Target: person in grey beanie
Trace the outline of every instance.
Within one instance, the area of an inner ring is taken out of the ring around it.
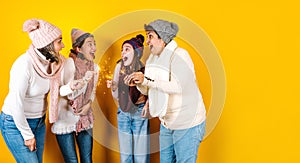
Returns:
[[[160,162],[164,163],[187,162],[196,162],[200,143],[203,139],[205,133],[206,115],[206,111],[202,96],[197,84],[194,66],[188,52],[184,49],[179,47],[174,39],[177,34],[179,29],[177,24],[169,21],[159,19],[148,24],[144,25],[147,37],[146,43],[148,44],[151,53],[146,62],[145,73],[137,72],[131,74],[125,78],[125,83],[136,86],[143,94],[148,95],[149,103],[149,117],[157,117],[161,120],[159,142],[160,140]]]

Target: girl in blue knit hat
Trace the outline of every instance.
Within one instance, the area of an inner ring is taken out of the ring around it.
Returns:
[[[140,60],[142,56],[143,52],[143,46],[144,38],[141,34],[137,35],[137,36],[123,42],[121,56],[123,58],[118,61],[114,72],[114,76],[113,81],[109,80],[107,82],[107,87],[112,89],[112,94],[114,98],[118,101],[119,106],[117,114],[118,122],[118,129],[119,143],[122,163],[149,163],[149,154],[150,150],[149,143],[149,120],[145,117],[147,117],[147,113],[146,113],[148,106],[146,103],[148,97],[144,95],[134,86],[130,86],[130,83],[125,83],[124,80],[125,78],[125,81],[129,74],[139,71],[140,72],[144,72],[144,64]]]

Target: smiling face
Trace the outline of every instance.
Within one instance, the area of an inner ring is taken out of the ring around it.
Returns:
[[[78,52],[82,53],[85,56],[83,57],[89,61],[92,61],[95,57],[95,53],[97,49],[96,48],[96,43],[94,37],[89,37],[85,39],[83,44],[80,48],[78,47],[77,47]]]
[[[53,48],[55,49],[53,49],[56,56],[59,56],[59,51],[61,51],[64,47],[64,45],[62,41],[62,36],[59,36],[58,38],[53,41]]]
[[[152,54],[156,55],[160,55],[160,54],[163,50],[166,44],[164,42],[154,31],[146,31],[147,38],[146,42],[149,47]]]
[[[42,48],[38,49],[42,54],[43,55],[47,58],[45,59],[51,62],[49,63],[53,63],[54,61],[58,63],[59,61],[58,57],[59,59],[60,53],[59,53],[64,47],[64,45],[62,41],[62,37],[61,35],[52,42],[48,45]]]
[[[134,50],[132,46],[133,45],[128,44],[130,43],[125,43],[124,45],[123,43],[121,54],[124,65],[124,66],[128,66],[131,65],[132,62],[134,57]]]

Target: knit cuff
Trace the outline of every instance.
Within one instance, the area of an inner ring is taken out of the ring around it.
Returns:
[[[154,82],[154,79],[152,79],[146,76],[144,76],[144,80],[142,84],[142,85],[149,86]]]

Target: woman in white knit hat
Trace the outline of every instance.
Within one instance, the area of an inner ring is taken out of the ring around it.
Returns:
[[[94,100],[97,86],[99,68],[97,64],[93,62],[96,50],[96,43],[93,35],[78,29],[72,29],[71,33],[72,41],[72,48],[68,59],[66,59],[65,66],[63,74],[64,74],[62,85],[60,89],[60,96],[61,94],[59,109],[58,121],[52,126],[52,132],[56,134],[56,138],[63,156],[66,163],[78,163],[78,157],[76,153],[76,143],[79,149],[80,163],[92,163],[92,157],[93,139],[92,134],[93,122],[92,101]]]
[[[27,52],[17,58],[10,71],[9,92],[5,99],[0,118],[0,126],[3,137],[9,149],[17,162],[41,163],[43,155],[45,134],[45,117],[47,106],[47,96],[50,90],[50,96],[49,119],[51,124],[57,120],[58,95],[61,76],[60,74],[64,64],[64,58],[58,53],[64,46],[62,39],[61,30],[55,26],[43,20],[31,19],[25,22],[23,26],[23,31],[28,32],[30,38],[32,42]]]

